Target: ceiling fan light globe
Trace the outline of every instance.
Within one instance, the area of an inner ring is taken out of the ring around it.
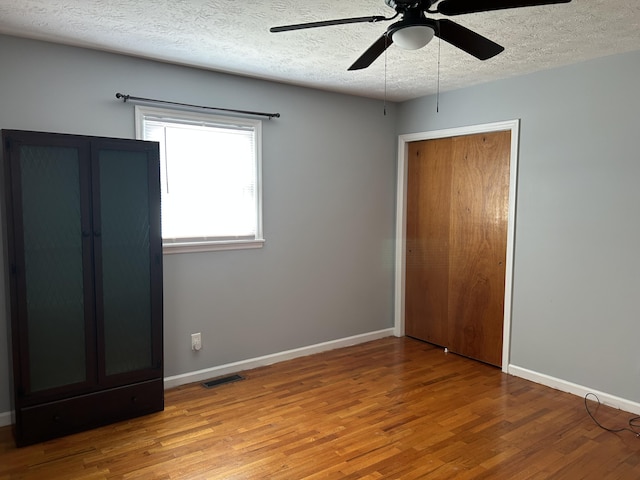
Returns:
[[[393,42],[399,47],[408,50],[416,50],[424,47],[432,40],[435,34],[434,29],[426,25],[415,25],[402,28],[394,32],[392,35]]]

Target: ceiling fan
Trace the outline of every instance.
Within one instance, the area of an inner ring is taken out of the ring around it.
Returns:
[[[357,70],[366,68],[374,62],[390,45],[395,44],[404,49],[413,50],[424,47],[435,36],[481,60],[486,60],[493,57],[503,51],[504,47],[473,31],[448,19],[437,19],[427,18],[426,14],[439,14],[447,16],[514,8],[564,3],[568,3],[572,0],[397,0],[384,0],[386,5],[394,9],[396,14],[390,17],[374,16],[348,18],[272,27],[269,32],[280,32],[303,29],[355,23],[373,23],[393,20],[399,16],[400,20],[390,25],[382,36],[377,40],[350,66],[348,70]]]

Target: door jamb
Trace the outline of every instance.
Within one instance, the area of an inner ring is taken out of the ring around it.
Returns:
[[[394,335],[400,337],[405,335],[405,266],[406,244],[406,200],[407,178],[408,144],[417,141],[501,131],[511,131],[510,172],[507,236],[503,333],[502,371],[507,373],[509,363],[513,281],[513,269],[515,234],[515,219],[517,184],[519,129],[520,119],[509,121],[499,122],[399,135],[398,140],[397,175],[396,220],[395,273],[395,288]]]

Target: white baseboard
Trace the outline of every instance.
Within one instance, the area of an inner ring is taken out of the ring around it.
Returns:
[[[353,336],[268,355],[222,365],[210,368],[164,378],[164,388],[166,389],[185,384],[207,380],[215,377],[250,369],[321,352],[354,345],[371,341],[394,335],[394,328],[386,329]],[[13,412],[0,412],[0,427],[12,424]]]
[[[583,398],[589,393],[596,394],[601,403],[611,407],[638,415],[640,415],[640,403],[635,402],[603,392],[544,374],[513,365],[508,365],[508,373],[558,390],[576,395]]]
[[[225,375],[268,365],[287,360],[335,349],[350,346],[375,340],[394,335],[394,328],[389,328],[382,330],[376,331],[326,342],[254,358],[231,363],[168,377],[164,378],[164,387],[167,389],[190,383],[198,382]]]
[[[13,423],[13,412],[9,411],[10,412],[0,412],[0,427],[2,427],[10,425]]]

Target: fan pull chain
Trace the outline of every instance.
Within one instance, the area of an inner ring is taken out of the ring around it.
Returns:
[[[441,49],[441,39],[439,35],[438,40],[438,50],[437,71],[437,84],[436,105],[436,112],[439,113],[439,105],[440,83],[440,71]]]
[[[384,35],[385,40],[384,61],[384,98],[383,111],[383,115],[386,116],[387,112],[386,113],[387,95],[387,57],[388,39],[387,35]]]

